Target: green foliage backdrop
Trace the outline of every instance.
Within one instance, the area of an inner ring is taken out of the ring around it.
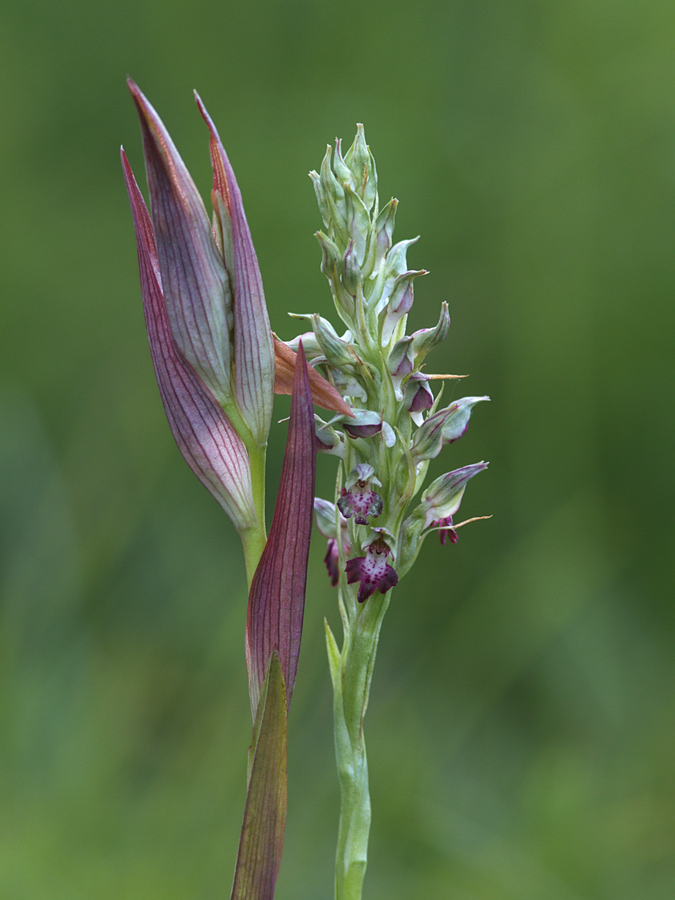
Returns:
[[[313,233],[320,223],[308,174],[337,133],[349,141],[361,120],[378,163],[382,196],[399,196],[398,237],[422,236],[409,261],[432,272],[418,287],[413,325],[429,326],[446,298],[454,321],[433,368],[471,374],[466,392],[494,397],[441,462],[448,469],[487,457],[492,467],[469,486],[463,512],[495,516],[462,531],[456,548],[429,542],[415,572],[396,589],[384,631],[368,721],[375,825],[366,895],[373,900],[671,900],[675,878],[675,631],[673,569],[675,101],[675,5],[657,0],[509,0],[284,2],[5,0],[0,16],[0,899],[7,900],[215,900],[228,896],[243,804],[249,721],[243,654],[244,571],[233,529],[178,456],[161,409],[144,334],[132,229],[117,154],[121,141],[141,176],[140,130],[123,79],[130,73],[156,105],[204,192],[209,190],[207,135],[189,93],[197,87],[219,127],[240,181],[265,282],[273,325],[284,338],[294,333],[286,310],[331,312]],[[337,805],[322,619],[337,617],[318,538],[313,544],[305,638],[290,725],[290,812],[277,900],[329,900]],[[274,429],[272,500],[286,432]],[[322,458],[318,475],[326,496],[333,465]]]

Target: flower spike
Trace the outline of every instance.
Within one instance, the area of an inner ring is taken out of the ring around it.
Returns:
[[[165,303],[152,223],[147,208],[123,150],[122,163],[131,206],[136,236],[144,311],[152,359],[162,400],[173,436],[188,465],[227,513],[239,532],[256,525],[256,517],[253,504],[249,462],[243,442],[209,390],[186,362],[179,351],[173,336]]]

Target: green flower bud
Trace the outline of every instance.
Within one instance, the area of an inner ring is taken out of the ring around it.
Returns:
[[[412,337],[416,368],[418,367],[430,351],[438,344],[445,340],[449,331],[450,321],[447,302],[443,301],[442,308],[438,324],[434,328],[422,329],[412,334]]]
[[[416,462],[432,459],[439,455],[444,444],[451,443],[460,438],[467,430],[472,409],[478,402],[490,400],[486,395],[482,397],[466,397],[456,401],[448,407],[435,413],[426,419],[415,435],[411,450],[412,455]]]
[[[374,269],[377,270],[386,257],[392,245],[392,240],[395,222],[395,217],[398,204],[398,199],[392,198],[379,214],[376,220],[375,225],[376,256],[374,265]]]
[[[321,271],[330,281],[334,281],[339,278],[341,271],[341,253],[334,241],[321,231],[314,233],[322,249],[322,254]]]
[[[333,170],[338,181],[344,188],[354,190],[356,186],[355,180],[351,170],[344,161],[341,150],[341,139],[336,139],[336,144],[335,151],[333,155]]]
[[[355,189],[364,202],[366,207],[370,212],[377,197],[377,177],[375,161],[367,145],[362,124],[357,124],[357,135],[352,145],[346,154],[344,160],[354,176]]]
[[[320,213],[325,226],[328,230],[330,227],[330,217],[331,213],[326,194],[321,178],[314,169],[308,174],[312,180],[316,195]]]
[[[455,515],[460,506],[466,486],[471,478],[488,467],[488,463],[480,462],[446,473],[435,480],[423,493],[420,504],[412,515],[423,520],[425,528],[429,528],[434,522]]]
[[[364,265],[371,226],[369,213],[361,197],[349,187],[345,187],[345,196],[346,218],[349,236],[353,240],[357,259],[359,267]]]
[[[347,223],[344,190],[335,176],[331,165],[331,157],[332,147],[328,145],[321,167],[320,173],[321,183],[327,207],[327,220],[329,224],[329,230],[347,234],[346,221]]]

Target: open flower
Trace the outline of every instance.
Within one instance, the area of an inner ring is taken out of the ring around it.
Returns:
[[[393,587],[398,583],[398,574],[387,561],[392,551],[382,538],[378,538],[367,547],[365,556],[347,560],[346,569],[348,583],[360,582],[357,598],[359,602],[363,602],[371,596],[378,590],[383,594]]]
[[[356,524],[366,525],[368,516],[377,517],[381,514],[383,506],[382,497],[373,489],[373,485],[381,486],[381,482],[375,477],[373,467],[367,464],[361,464],[356,466],[348,478],[345,486],[342,490],[342,494],[337,504],[343,516],[348,519],[354,516]]]

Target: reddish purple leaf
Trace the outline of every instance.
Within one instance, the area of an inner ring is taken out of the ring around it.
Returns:
[[[133,81],[129,80],[128,85],[138,111],[141,125],[158,261],[169,320],[174,338],[182,354],[222,404],[231,394],[230,330],[232,323],[232,302],[229,279],[223,259],[215,243],[204,204],[189,173],[159,116]]]
[[[252,709],[254,721],[269,660],[274,650],[278,652],[284,677],[289,705],[296,675],[302,629],[315,485],[315,448],[313,407],[307,366],[303,350],[300,344],[295,372],[288,436],[276,506],[268,540],[253,579],[249,597],[246,638],[246,653]]]
[[[232,891],[231,900],[272,900],[282,855],[287,804],[287,706],[283,675],[277,653],[273,652],[269,662],[253,736],[251,769]]]
[[[144,311],[152,359],[162,400],[174,439],[191,469],[229,515],[238,530],[255,525],[256,519],[252,497],[249,460],[242,441],[208,389],[180,354],[173,338],[165,304],[152,224],[147,208],[125,155],[122,150],[122,163],[131,206],[136,236]]]
[[[214,180],[214,191],[222,197],[231,219],[234,260],[234,290],[235,296],[234,319],[235,393],[238,406],[255,439],[261,447],[266,443],[271,422],[274,388],[275,357],[269,320],[257,258],[243,206],[241,195],[234,173],[217,131],[199,96],[195,94],[198,105],[210,132],[210,146]]]

